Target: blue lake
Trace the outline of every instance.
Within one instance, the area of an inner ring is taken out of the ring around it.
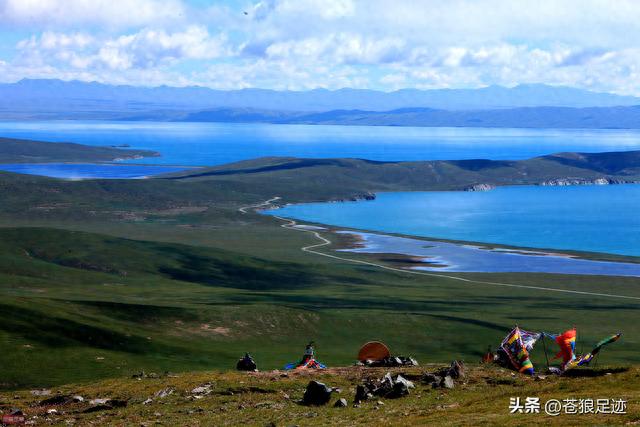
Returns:
[[[162,157],[128,161],[134,163],[174,165],[215,165],[264,156],[287,156],[321,158],[334,157],[351,157],[375,160],[428,160],[484,158],[491,159],[520,159],[564,151],[594,152],[640,150],[640,132],[636,130],[577,130],[388,127],[301,125],[202,123],[62,121],[40,121],[36,122],[0,122],[0,136],[32,139],[56,142],[71,142],[103,146],[127,144],[136,149],[147,149],[160,152]]]
[[[271,212],[280,216],[352,228],[456,240],[504,244],[525,247],[557,249],[568,249],[640,256],[640,185],[612,185],[604,186],[544,187],[528,186],[501,187],[487,192],[412,192],[382,193],[372,201],[291,205]]]
[[[0,170],[26,174],[47,176],[56,178],[71,179],[88,179],[92,178],[111,179],[140,179],[159,174],[179,171],[186,169],[182,167],[158,166],[131,165],[109,164],[83,164],[61,163],[48,163],[44,164],[0,164]]]

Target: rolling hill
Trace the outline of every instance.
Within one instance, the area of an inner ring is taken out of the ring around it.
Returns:
[[[56,143],[0,137],[0,163],[37,163],[60,162],[107,162],[119,159],[129,159],[159,156],[157,152],[143,150],[125,149],[110,147],[91,146],[73,143],[60,142]]]

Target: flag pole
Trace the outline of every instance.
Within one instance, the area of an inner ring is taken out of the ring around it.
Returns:
[[[547,367],[547,370],[549,370],[549,361],[547,353],[546,345],[545,340],[545,335],[546,334],[542,333],[542,337],[543,347],[544,350]]]

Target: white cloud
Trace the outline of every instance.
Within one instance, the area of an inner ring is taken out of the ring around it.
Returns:
[[[405,44],[402,40],[395,38],[376,39],[372,38],[367,39],[358,34],[340,33],[338,34],[331,34],[323,38],[311,38],[300,40],[291,40],[273,43],[266,48],[265,53],[266,57],[274,59],[298,58],[303,57],[317,62],[324,61],[331,63],[341,63],[374,64],[392,62],[399,58]]]
[[[40,65],[53,62],[75,68],[86,69],[90,67],[118,70],[126,70],[131,68],[144,69],[169,65],[177,61],[193,59],[199,60],[210,59],[229,54],[225,37],[221,35],[212,37],[206,28],[199,26],[190,26],[183,31],[171,33],[161,30],[145,29],[135,33],[123,35],[115,38],[98,38],[82,33],[66,34],[62,33],[46,32],[39,37],[34,36],[18,43],[17,47],[21,54],[20,58],[24,64]]]
[[[640,94],[640,84],[636,83],[640,67],[640,49],[636,41],[640,35],[640,1],[624,0],[537,0],[482,0],[258,0],[198,7],[183,0],[0,0],[0,25],[8,28],[35,29],[39,32],[17,44],[15,59],[4,58],[4,80],[21,72],[30,75],[88,76],[103,81],[120,81],[125,77],[145,83],[158,82],[169,84],[195,83],[224,88],[236,87],[305,88],[373,87],[391,90],[404,87],[472,87],[493,84],[509,85],[532,82],[573,85],[600,90]]]
[[[105,26],[109,28],[122,28],[152,24],[158,25],[183,19],[187,13],[187,9],[180,0],[0,0],[0,21],[3,25],[15,27],[56,28],[76,27],[85,25],[90,26]]]

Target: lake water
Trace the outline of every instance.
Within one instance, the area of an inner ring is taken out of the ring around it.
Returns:
[[[636,130],[572,130],[384,127],[203,123],[60,121],[37,121],[33,122],[0,122],[0,136],[50,141],[71,142],[101,146],[129,145],[133,149],[146,149],[160,152],[162,156],[124,162],[119,166],[84,164],[0,165],[0,169],[72,179],[93,178],[138,178],[178,170],[180,166],[215,165],[263,156],[330,157],[352,157],[376,160],[419,160],[480,158],[497,159],[521,159],[562,151],[594,152],[640,150],[640,132]],[[486,193],[463,193],[459,192],[382,194],[373,202],[294,206],[278,212],[298,218],[358,228],[444,238],[535,247],[599,251],[622,254],[640,255],[640,214],[640,186],[594,186],[553,188],[533,187],[500,188]],[[142,162],[151,166],[133,165]]]
[[[140,179],[159,174],[174,172],[186,169],[183,167],[159,166],[125,165],[115,164],[49,163],[42,164],[0,164],[0,170],[25,174],[39,175],[67,179],[77,179],[77,180],[94,178],[109,179]]]
[[[280,216],[352,228],[456,240],[493,243],[535,248],[568,249],[640,256],[640,185],[612,185],[604,186],[543,187],[531,186],[500,187],[487,192],[403,192],[378,194],[377,200],[339,203],[314,203],[288,206],[271,212]]]
[[[153,150],[161,153],[162,157],[128,161],[134,163],[173,165],[216,165],[263,156],[287,156],[321,158],[350,157],[377,160],[452,160],[478,158],[495,159],[520,159],[564,151],[594,152],[640,150],[640,132],[636,130],[577,130],[383,127],[206,123],[52,121],[33,122],[0,122],[0,136],[104,146],[127,144],[132,148]]]
[[[420,239],[400,237],[373,233],[353,233],[360,237],[361,248],[341,250],[347,252],[404,254],[419,258],[424,263],[420,266],[412,266],[411,269],[438,272],[517,272],[629,276],[640,277],[640,263],[609,262],[575,258],[560,254],[504,249],[493,249],[476,245],[463,245],[437,241],[425,241]]]

